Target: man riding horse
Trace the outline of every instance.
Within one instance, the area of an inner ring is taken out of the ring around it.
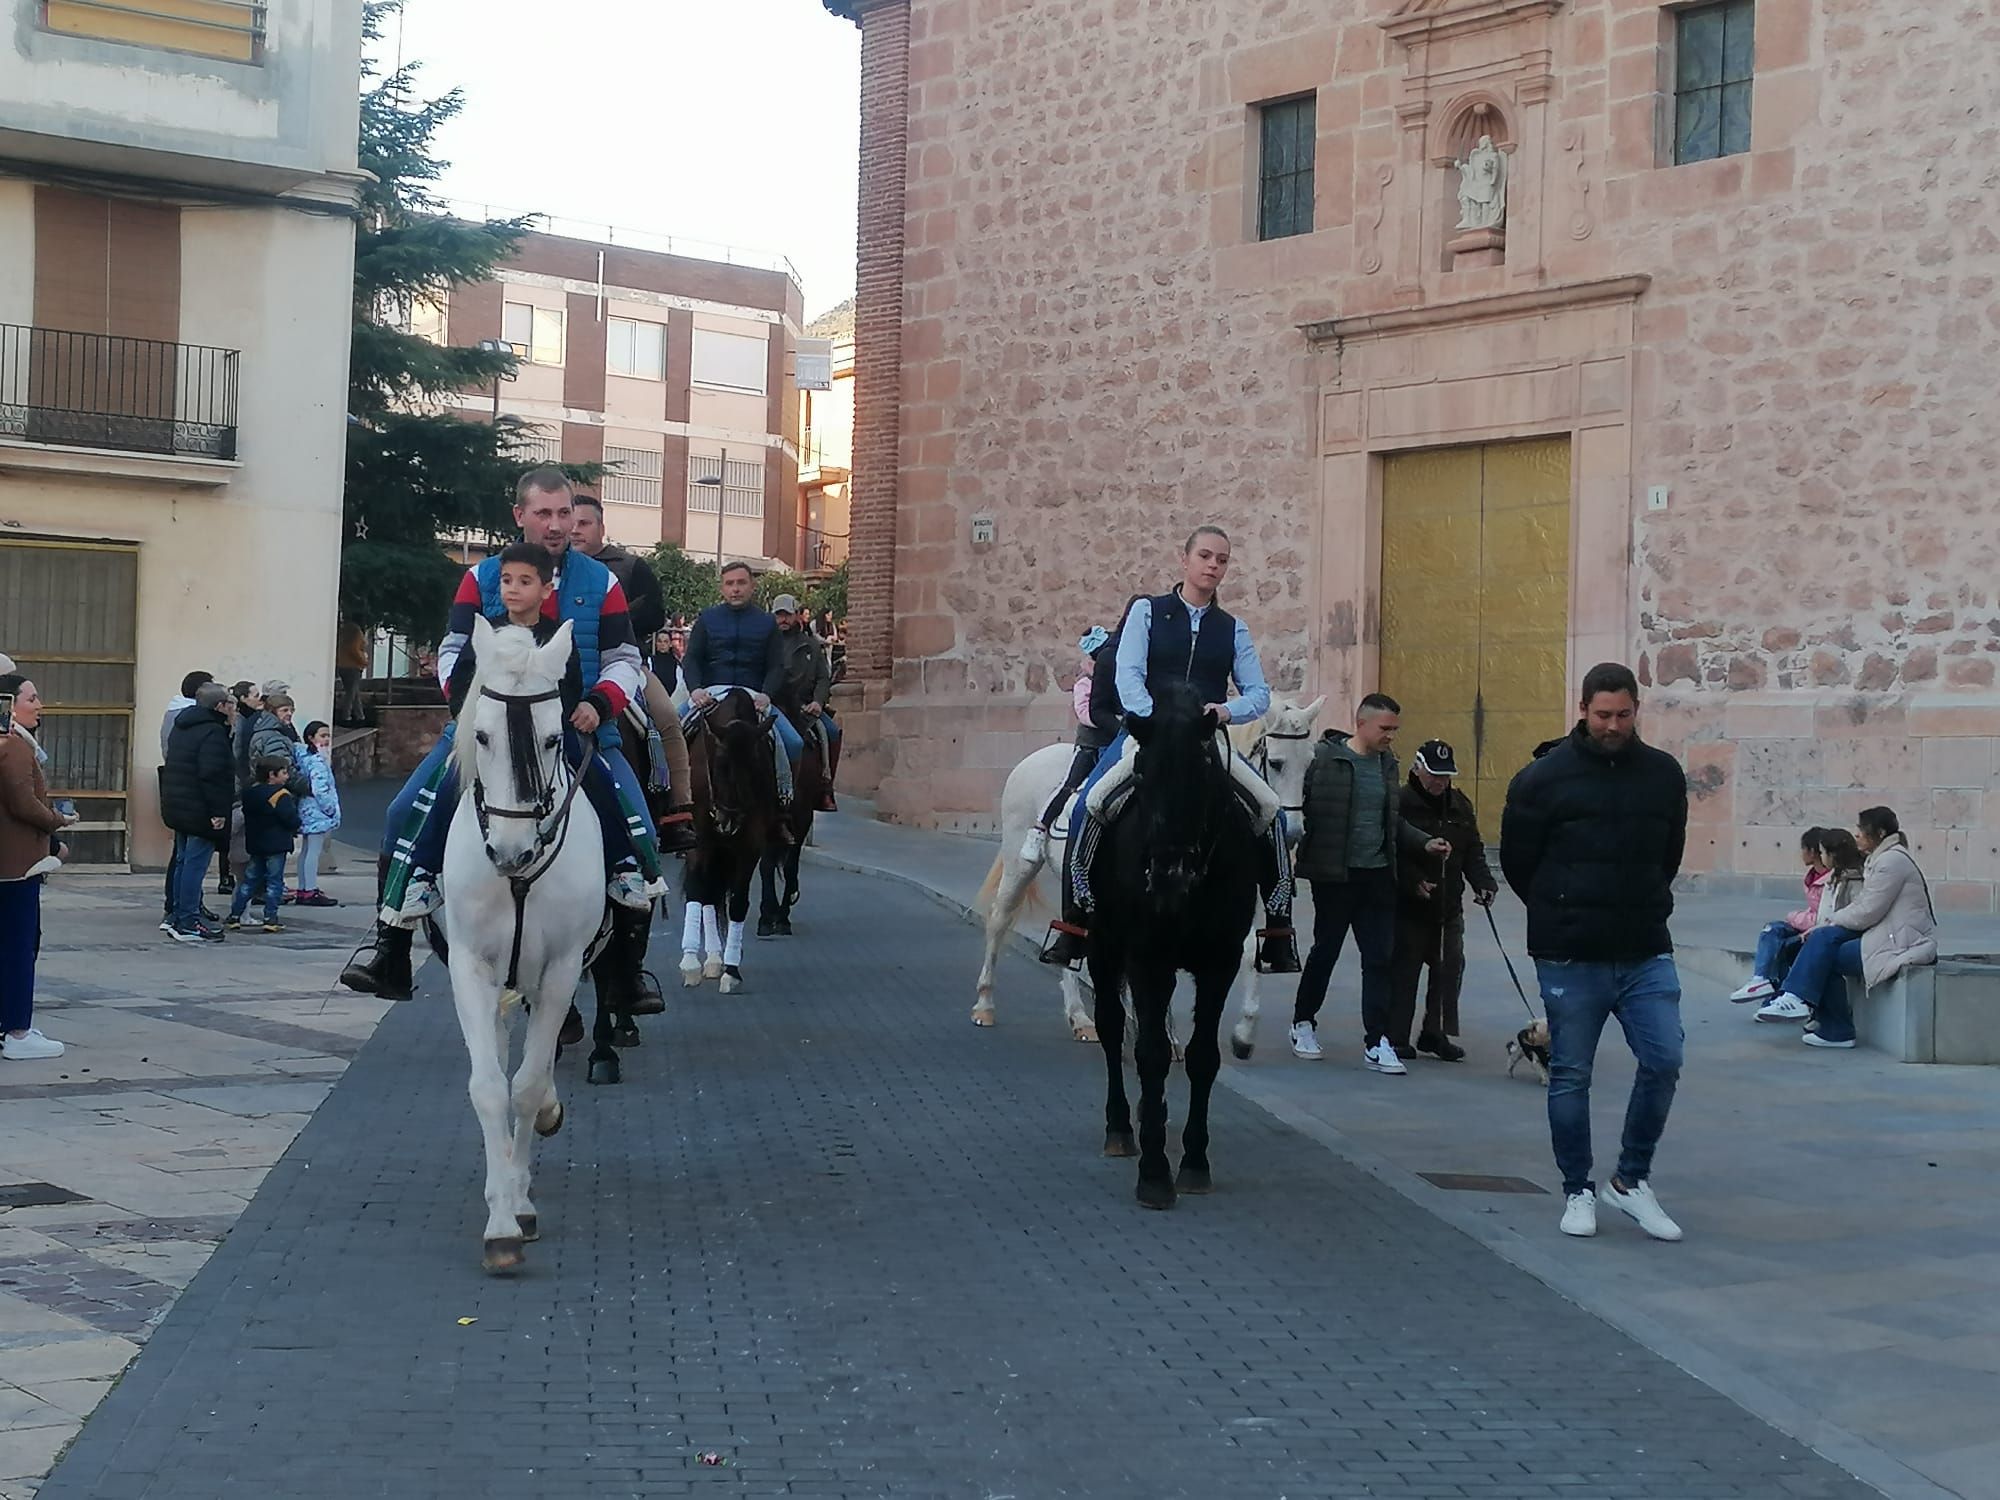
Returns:
[[[840,727],[828,710],[833,678],[826,653],[795,597],[786,593],[773,600],[772,613],[780,634],[781,687],[774,703],[802,737],[815,736],[820,753],[821,791],[815,811],[837,811],[832,789],[839,751]]]
[[[1200,525],[1182,548],[1183,581],[1170,593],[1132,603],[1122,624],[1114,665],[1117,694],[1128,720],[1151,716],[1154,691],[1166,680],[1187,682],[1198,690],[1234,783],[1251,808],[1264,851],[1262,883],[1268,923],[1259,932],[1258,967],[1267,972],[1297,972],[1300,967],[1291,924],[1292,877],[1278,800],[1252,768],[1230,750],[1222,730],[1229,724],[1254,722],[1269,709],[1270,694],[1248,626],[1220,608],[1215,599],[1230,562],[1230,542],[1220,526]],[[1129,731],[1119,732],[1082,788],[1083,824],[1068,842],[1061,920],[1052,923],[1042,961],[1067,967],[1087,954],[1090,860],[1102,832],[1102,817],[1132,773]]]
[[[798,730],[772,706],[784,690],[784,646],[776,619],[754,601],[754,577],[747,563],[736,561],[725,566],[720,577],[722,601],[701,611],[694,625],[680,666],[692,709],[705,712],[724,693],[732,689],[748,690],[784,752],[773,758],[781,803],[788,807],[793,796],[793,773],[805,748]]]
[[[569,546],[574,516],[572,482],[558,467],[546,466],[529,471],[517,484],[514,517],[524,540],[545,549],[557,572],[542,611],[557,622],[569,621],[586,691],[568,721],[578,734],[597,737],[597,751],[586,770],[585,788],[603,805],[609,896],[616,908],[612,939],[603,958],[636,993],[652,899],[665,893],[654,831],[638,781],[619,749],[617,718],[642,691],[640,653],[622,589],[606,565]],[[454,728],[450,724],[390,806],[378,865],[379,911],[368,958],[350,963],[339,978],[348,988],[397,1000],[412,996],[411,948],[415,927],[443,904],[434,882],[442,864],[443,833],[457,804],[452,755]],[[439,683],[448,685],[478,615],[502,621],[509,611],[502,590],[503,557],[497,554],[469,570],[461,582],[438,654]]]

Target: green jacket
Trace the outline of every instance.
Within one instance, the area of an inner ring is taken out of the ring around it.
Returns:
[[[1345,731],[1329,730],[1324,734],[1307,771],[1304,792],[1304,831],[1295,861],[1296,873],[1306,880],[1344,882],[1349,878],[1347,845],[1353,800],[1357,793],[1357,763],[1342,751],[1349,737]],[[1399,766],[1391,753],[1379,788],[1369,792],[1383,797],[1386,869],[1395,876],[1399,852],[1420,852],[1429,836],[1405,824],[1401,814]]]
[[[828,705],[832,685],[831,674],[824,649],[808,627],[789,632],[779,631],[779,646],[783,685],[778,697],[780,707],[790,714],[798,714],[807,703],[817,703],[823,710]]]

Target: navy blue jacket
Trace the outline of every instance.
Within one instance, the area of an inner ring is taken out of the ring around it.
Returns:
[[[784,665],[776,618],[753,601],[737,607],[724,602],[704,608],[694,624],[681,665],[682,678],[690,692],[698,688],[743,687],[776,698],[783,687]]]
[[[1190,611],[1177,593],[1168,593],[1150,600],[1151,620],[1146,681],[1149,691],[1157,691],[1157,685],[1172,680],[1184,680],[1193,686],[1204,703],[1227,702],[1235,657],[1235,618],[1211,602],[1204,614],[1198,634],[1190,628]]]
[[[283,784],[263,784],[246,788],[243,795],[245,853],[252,856],[274,856],[291,852],[300,821],[299,802]]]

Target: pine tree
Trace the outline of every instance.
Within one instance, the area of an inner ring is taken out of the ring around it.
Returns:
[[[527,218],[470,223],[447,216],[434,190],[446,166],[432,154],[435,133],[463,107],[458,90],[428,101],[417,96],[415,63],[384,75],[371,66],[361,103],[359,165],[376,179],[364,190],[357,234],[340,603],[345,618],[426,640],[437,634],[463,566],[448,559],[439,538],[463,532],[491,538],[511,531],[510,492],[524,466],[519,419],[470,420],[445,403],[455,392],[485,390],[512,373],[516,360],[506,351],[439,345],[403,330],[413,306],[422,300],[441,305],[450,289],[485,280],[531,225]],[[364,8],[366,35],[373,43],[402,0],[370,0]]]

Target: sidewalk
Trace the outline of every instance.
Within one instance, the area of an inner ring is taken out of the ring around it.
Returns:
[[[0,1500],[25,1500],[218,1244],[368,1036],[387,1006],[333,985],[368,916],[373,864],[349,850],[344,874],[324,881],[329,893],[350,904],[336,909],[285,909],[283,935],[234,935],[215,948],[178,945],[159,932],[161,876],[65,874],[46,887],[36,1022],[69,1050],[52,1062],[0,1062],[0,1493]]]
[[[1245,1065],[1225,1057],[1223,1082],[1768,1420],[1894,1497],[2000,1498],[2000,1301],[1992,1295],[2000,1276],[2000,1069],[1904,1065],[1870,1052],[1820,1053],[1799,1045],[1795,1029],[1759,1026],[1686,963],[1687,1064],[1655,1182],[1688,1236],[1680,1245],[1652,1244],[1621,1219],[1589,1242],[1564,1239],[1540,1090],[1529,1077],[1507,1078],[1503,1043],[1526,1019],[1482,921],[1473,916],[1463,1012],[1469,1060],[1453,1067],[1420,1060],[1402,1080],[1361,1069],[1356,959],[1344,955],[1322,1021],[1329,1057],[1317,1065],[1294,1060],[1285,1044],[1293,979],[1265,979],[1258,1051]],[[819,819],[810,860],[889,875],[926,891],[962,917],[974,902],[997,847],[993,842],[873,823],[866,804],[844,798],[848,812]],[[1611,1155],[1631,1071],[1629,1053],[1607,1034],[1594,1087],[1600,1168]],[[1764,919],[1738,899],[1688,900],[1675,930],[1716,943]],[[997,995],[1000,1026],[1063,1027],[1054,974],[1038,990]],[[1419,1172],[1525,1178],[1535,1192],[1443,1191]],[[1504,893],[1495,911],[1508,949],[1533,996],[1518,904]],[[1949,948],[1989,951],[1992,934],[1959,930]],[[970,992],[937,1003],[970,1012]]]

